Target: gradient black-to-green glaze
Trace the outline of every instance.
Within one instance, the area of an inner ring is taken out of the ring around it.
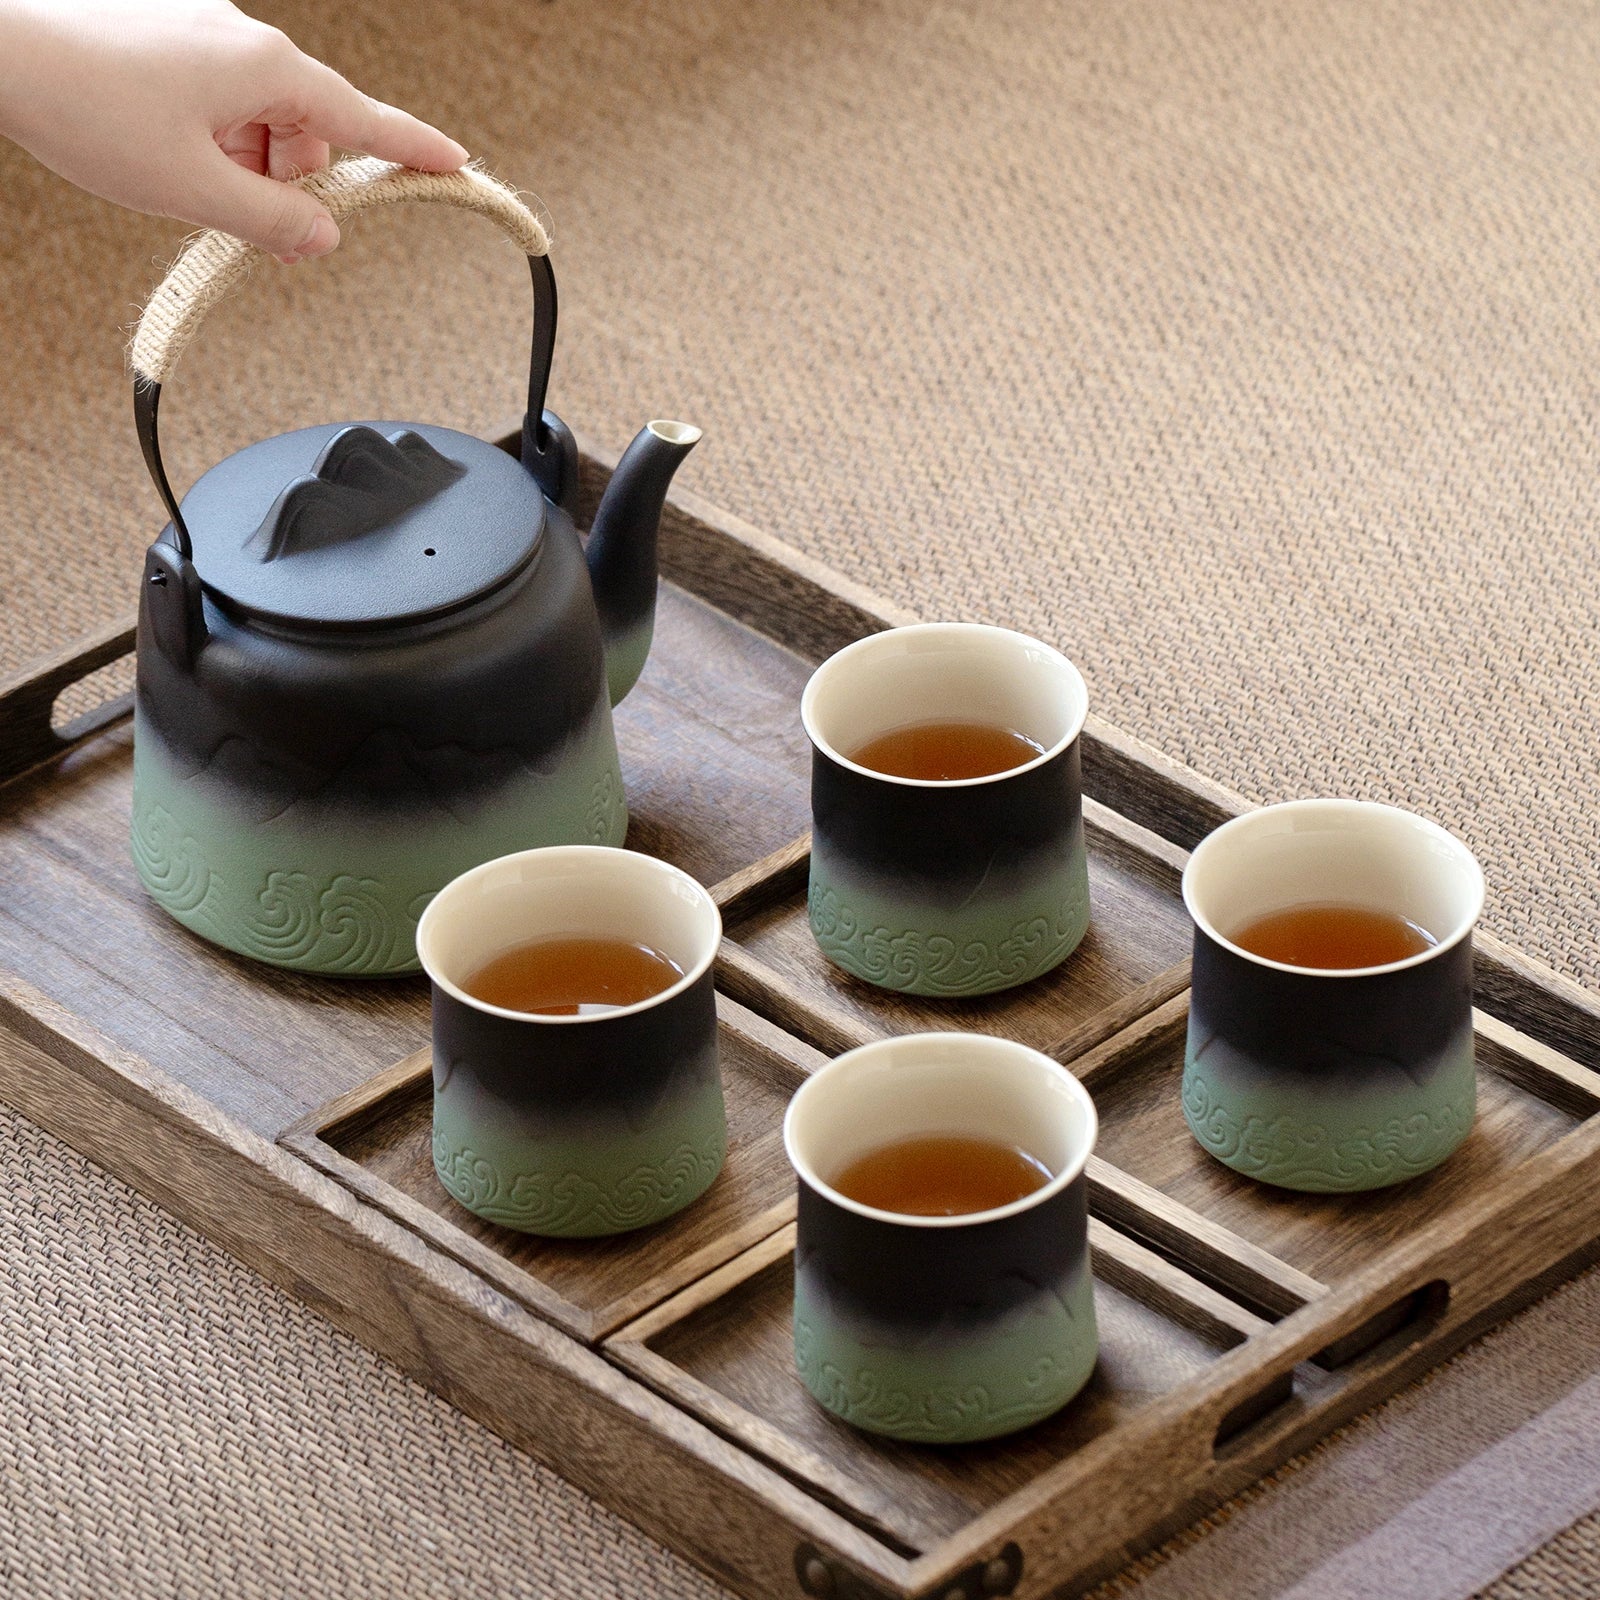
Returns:
[[[1184,1117],[1197,1140],[1217,1159],[1243,1174],[1280,1187],[1317,1192],[1352,1192],[1394,1184],[1429,1171],[1454,1151],[1470,1133],[1476,1105],[1470,936],[1415,965],[1394,971],[1326,976],[1265,966],[1231,950],[1196,928],[1183,1091]]]
[[[255,959],[315,972],[373,976],[416,970],[415,925],[429,897],[458,873],[498,855],[536,846],[572,843],[622,844],[627,822],[600,628],[581,545],[566,513],[552,507],[524,563],[490,593],[442,617],[375,629],[288,628],[237,615],[198,588],[183,602],[168,533],[152,547],[140,619],[135,729],[133,847],[140,876],[154,899],[194,932]]]
[[[200,585],[197,565],[179,560],[171,528],[150,548],[141,605],[134,747],[133,854],[153,899],[196,933],[243,955],[304,971],[370,976],[416,970],[415,923],[433,893],[478,862],[538,845],[621,844],[627,828],[600,622],[579,535],[561,507],[545,505],[534,479],[492,447],[424,428],[451,449],[482,456],[503,516],[525,515],[529,525],[491,588],[436,616],[369,624],[289,624],[243,611]],[[448,554],[467,591],[474,571],[465,553],[440,547],[440,571]],[[221,509],[200,504],[196,515],[216,545]],[[635,668],[646,644],[633,639]]]
[[[959,997],[993,992],[1040,977],[1071,954],[1087,930],[1090,912],[1078,745],[1077,740],[1046,762],[978,784],[907,784],[863,774],[814,747],[812,786],[813,834],[809,897],[811,929],[824,955],[847,972],[880,986],[918,995]]]
[[[392,765],[396,787],[407,786],[413,804],[366,813],[332,796],[312,794],[267,817],[257,816],[223,773],[183,768],[142,713],[136,713],[132,850],[139,877],[154,900],[187,928],[221,946],[261,961],[305,971],[352,976],[381,976],[417,970],[416,924],[429,900],[447,881],[481,862],[514,851],[555,843],[622,844],[628,819],[607,698],[602,695],[578,732],[551,752],[546,771],[526,770],[491,790],[440,798],[431,794],[395,740],[371,754],[371,766]]]
[[[844,1207],[800,1179],[795,1268],[794,1333],[797,1367],[816,1401],[855,1427],[909,1441],[947,1444],[993,1437],[1035,1424],[1067,1403],[1086,1383],[1097,1361],[1097,1331],[1087,1245],[1086,1182],[1081,1177],[1048,1199],[1010,1216],[956,1226],[927,1227],[864,1215]]]
[[[714,992],[710,970],[677,994],[652,1006],[618,1015],[548,1022],[484,1012],[435,985],[433,998],[434,1164],[441,1183],[460,1203],[488,1220],[537,1235],[571,1237],[612,1234],[658,1222],[689,1204],[716,1180],[726,1152],[726,1117],[717,1053]]]

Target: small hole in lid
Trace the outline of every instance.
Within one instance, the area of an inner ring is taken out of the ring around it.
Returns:
[[[429,547],[424,549],[424,555],[431,557],[436,554],[436,549]]]

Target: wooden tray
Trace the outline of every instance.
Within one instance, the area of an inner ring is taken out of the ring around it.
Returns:
[[[1382,1397],[1593,1255],[1600,1148],[1600,1000],[1485,936],[1479,958],[1481,1117],[1469,1144],[1435,1174],[1390,1193],[1341,1201],[1275,1196],[1207,1160],[1184,1131],[1177,1108],[1189,933],[1176,890],[1186,848],[1242,804],[1092,717],[1083,741],[1094,922],[1083,948],[1058,972],[1004,998],[945,1004],[901,1001],[838,975],[815,954],[804,921],[808,756],[796,708],[810,666],[850,639],[905,618],[730,518],[679,494],[663,526],[664,588],[655,654],[617,719],[636,847],[667,857],[714,886],[728,930],[717,968],[733,1153],[714,1189],[679,1219],[621,1240],[568,1245],[529,1240],[471,1218],[433,1184],[428,1153],[427,991],[419,980],[344,984],[250,966],[201,944],[145,902],[127,857],[130,734],[116,700],[56,729],[51,707],[131,647],[131,629],[111,628],[0,689],[0,1013],[0,1094],[482,1420],[750,1597],[1042,1595],[1093,1580]],[[828,1052],[906,1028],[956,1025],[1006,1033],[1054,1053],[1090,1085],[1103,1122],[1091,1176],[1092,1253],[1104,1350],[1091,1387],[1060,1416],[1021,1436],[981,1447],[918,1449],[853,1434],[809,1402],[794,1375],[788,1333],[793,1195],[777,1132],[787,1094]],[[585,453],[590,505],[610,460]]]

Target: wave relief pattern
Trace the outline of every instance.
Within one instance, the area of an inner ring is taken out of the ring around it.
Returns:
[[[613,1184],[601,1185],[578,1173],[509,1173],[467,1145],[456,1147],[437,1129],[432,1140],[435,1172],[450,1195],[478,1216],[514,1229],[549,1236],[580,1237],[622,1232],[660,1220],[686,1205],[708,1187],[721,1169],[725,1152],[725,1132],[720,1123],[700,1145],[682,1143],[660,1163],[642,1164]]]
[[[1311,1118],[1289,1114],[1268,1118],[1253,1114],[1240,1115],[1220,1096],[1202,1068],[1191,1063],[1185,1070],[1182,1093],[1185,1120],[1201,1145],[1230,1168],[1263,1181],[1308,1192],[1341,1193],[1380,1187],[1423,1174],[1439,1164],[1465,1139],[1475,1117],[1475,1089],[1472,1081],[1451,1100],[1347,1132],[1338,1132]]]
[[[984,1384],[940,1385],[913,1393],[864,1365],[846,1369],[821,1357],[818,1338],[808,1322],[797,1316],[793,1327],[796,1364],[807,1389],[825,1408],[855,1426],[908,1441],[934,1443],[999,1434],[1026,1426],[1059,1408],[1082,1377],[1075,1367],[1050,1354],[1040,1356],[1007,1383],[1007,1393],[1000,1394]]]
[[[211,873],[197,842],[182,831],[170,813],[157,803],[145,802],[134,806],[131,835],[132,854],[142,882],[153,898],[168,911],[179,916],[195,914],[205,900],[211,884]]]
[[[370,974],[392,970],[399,962],[402,944],[398,918],[386,901],[382,884],[375,880],[340,873],[323,885],[304,872],[272,871],[236,932],[239,949],[276,964],[308,965],[318,971],[339,974]]]
[[[604,845],[620,841],[619,820],[625,832],[625,799],[621,784],[616,775],[608,769],[602,772],[593,785],[585,820],[586,842]]]
[[[1080,938],[1087,920],[1086,889],[1078,887],[1049,913],[1021,919],[1010,926],[998,940],[958,939],[913,928],[896,928],[858,915],[832,886],[812,883],[808,900],[811,928],[821,950],[831,961],[854,975],[885,988],[939,997],[960,997],[987,993],[1038,977],[1068,956]]]

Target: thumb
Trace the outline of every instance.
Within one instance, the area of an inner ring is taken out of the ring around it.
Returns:
[[[215,163],[207,162],[204,183],[196,186],[195,213],[183,219],[231,234],[282,259],[295,260],[323,255],[335,248],[341,239],[338,226],[325,208],[302,188],[249,171],[217,150]]]

